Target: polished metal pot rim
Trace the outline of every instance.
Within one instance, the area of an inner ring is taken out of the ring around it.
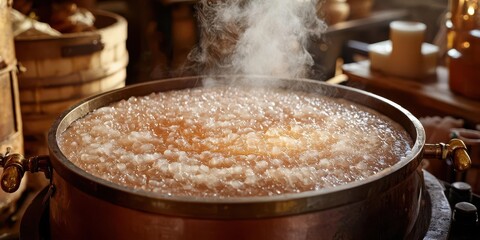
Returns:
[[[328,84],[317,80],[277,78],[261,76],[218,76],[212,77],[198,76],[159,80],[133,85],[94,96],[84,100],[73,106],[62,114],[53,124],[48,135],[48,142],[52,167],[57,174],[75,187],[90,195],[100,199],[132,209],[159,214],[205,218],[255,218],[276,217],[325,210],[361,201],[375,196],[395,186],[418,167],[422,158],[422,150],[425,143],[425,134],[424,129],[419,120],[408,111],[392,101],[368,92],[344,86]],[[221,198],[205,197],[168,196],[141,190],[137,190],[118,185],[94,176],[74,165],[61,151],[58,145],[57,138],[72,122],[84,116],[93,110],[132,96],[142,96],[155,92],[197,87],[202,85],[202,81],[206,78],[221,82],[232,82],[245,80],[266,81],[275,81],[282,88],[313,92],[337,98],[342,98],[373,109],[385,115],[402,126],[407,131],[414,143],[410,152],[396,164],[368,178],[338,186],[312,191],[271,196]]]

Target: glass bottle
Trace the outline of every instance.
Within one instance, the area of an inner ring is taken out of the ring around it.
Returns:
[[[447,195],[450,206],[453,208],[457,203],[462,202],[471,202],[472,198],[472,190],[471,186],[467,183],[463,182],[455,182],[453,183],[452,183]]]
[[[480,92],[478,89],[480,82],[480,51],[480,11],[479,6],[480,0],[450,0],[448,19],[446,24],[448,29],[447,40],[448,54],[449,82],[449,86],[452,91],[458,94],[471,98],[480,100]]]
[[[460,202],[455,204],[452,216],[452,224],[449,239],[454,240],[463,240],[478,239],[479,235],[478,226],[478,215],[476,206],[470,203],[466,202]]]

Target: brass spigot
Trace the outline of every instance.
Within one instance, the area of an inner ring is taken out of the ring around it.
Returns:
[[[16,153],[10,153],[10,147],[5,154],[0,154],[0,166],[4,168],[2,174],[0,178],[0,185],[2,189],[6,192],[11,193],[15,192],[20,187],[21,181],[26,171],[33,173],[38,172],[44,172],[46,178],[51,178],[51,173],[50,160],[48,156],[37,156],[26,159],[23,155]]]
[[[441,143],[437,144],[425,144],[423,153],[425,158],[433,158],[443,160],[449,159],[453,160],[453,164],[456,171],[464,171],[471,167],[471,160],[467,152],[467,148],[465,144],[462,140],[458,139],[451,139],[448,144]]]

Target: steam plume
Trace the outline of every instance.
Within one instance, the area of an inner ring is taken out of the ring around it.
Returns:
[[[307,50],[308,44],[312,37],[320,37],[326,28],[326,24],[317,17],[317,0],[219,0],[215,1],[201,0],[198,6],[198,19],[201,27],[200,44],[189,56],[190,60],[200,72],[208,74],[249,74],[266,75],[280,77],[306,77],[314,63]]]

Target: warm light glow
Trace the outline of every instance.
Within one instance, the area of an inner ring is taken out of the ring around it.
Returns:
[[[468,15],[473,16],[475,14],[475,10],[474,6],[469,6],[467,10]]]
[[[468,42],[463,42],[462,45],[463,48],[465,49],[470,47],[470,43]]]
[[[466,8],[467,6],[466,13],[469,16],[474,16],[476,14],[478,7],[478,0],[467,0],[465,3]]]

